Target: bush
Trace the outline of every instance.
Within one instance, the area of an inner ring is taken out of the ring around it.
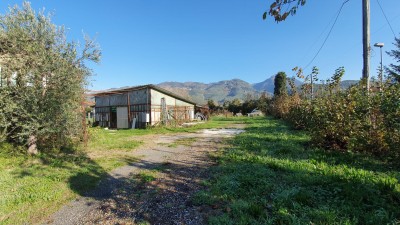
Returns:
[[[383,92],[377,92],[366,95],[361,85],[353,87],[345,91],[333,93],[329,95],[319,97],[314,100],[304,100],[299,103],[295,103],[291,102],[283,104],[279,101],[280,107],[275,107],[276,115],[287,120],[297,129],[307,129],[311,136],[312,144],[324,148],[338,150],[348,150],[362,152],[368,152],[377,155],[385,155],[390,154],[398,157],[400,152],[400,85],[396,84],[385,88]]]

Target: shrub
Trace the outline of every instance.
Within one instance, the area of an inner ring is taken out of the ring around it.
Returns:
[[[395,84],[385,88],[383,92],[377,92],[366,95],[361,85],[352,87],[347,90],[319,97],[314,100],[304,100],[299,103],[292,103],[286,104],[280,109],[279,113],[287,112],[287,115],[278,115],[287,120],[297,129],[307,129],[311,136],[312,144],[324,148],[338,150],[348,150],[362,152],[368,152],[377,155],[390,154],[399,157],[400,149],[400,85]]]

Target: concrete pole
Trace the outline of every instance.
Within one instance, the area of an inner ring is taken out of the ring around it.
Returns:
[[[370,0],[362,0],[363,16],[363,75],[362,77],[366,85],[367,90],[367,94],[369,92],[369,88],[370,86],[369,81],[369,77],[370,57]]]
[[[311,98],[313,101],[314,97],[314,93],[313,78],[313,74],[311,74]]]
[[[381,64],[380,79],[380,89],[382,92],[383,88],[383,64],[382,51],[382,47],[380,47]]]

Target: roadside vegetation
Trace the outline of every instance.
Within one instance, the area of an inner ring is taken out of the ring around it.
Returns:
[[[354,151],[368,153],[376,156],[396,158],[400,157],[400,107],[399,103],[400,95],[400,83],[389,77],[381,84],[378,82],[372,82],[372,87],[368,94],[365,88],[364,81],[345,90],[341,90],[339,85],[341,78],[344,74],[344,68],[339,68],[325,85],[318,86],[317,91],[311,92],[310,83],[306,83],[303,87],[302,91],[298,93],[295,89],[290,90],[290,94],[286,93],[275,96],[268,110],[273,116],[286,120],[296,129],[306,130],[311,136],[311,143],[315,146],[327,149],[342,151]]]
[[[267,99],[263,107],[259,106],[270,118],[256,118],[247,129],[247,132],[239,135],[231,143],[232,147],[227,149],[217,157],[220,164],[213,170],[214,178],[205,183],[206,191],[199,192],[193,200],[200,205],[208,205],[217,211],[210,211],[209,224],[400,224],[400,162],[400,97],[399,66],[393,64],[386,68],[386,78],[381,70],[378,80],[372,79],[371,88],[367,90],[364,79],[347,89],[343,89],[339,86],[346,69],[339,67],[329,80],[318,82],[318,68],[314,67],[310,75],[304,75],[301,68],[293,68],[298,78],[305,79],[303,84],[299,89],[295,84],[295,77],[288,79],[284,72],[279,72],[275,79],[274,97]],[[400,58],[400,39],[395,38],[396,49],[388,53],[398,62]]]
[[[309,146],[311,137],[304,131],[293,130],[284,122],[271,118],[255,118],[248,121],[246,132],[235,137],[231,142],[231,147],[227,149],[217,157],[219,165],[212,170],[213,178],[203,183],[206,190],[198,193],[194,199],[195,204],[208,205],[212,210],[209,219],[209,224],[395,224],[400,222],[400,176],[399,163],[382,158],[373,157],[368,154],[352,152],[329,151]]]

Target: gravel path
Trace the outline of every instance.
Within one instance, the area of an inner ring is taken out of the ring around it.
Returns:
[[[134,137],[134,139],[143,141],[144,145],[131,154],[140,158],[138,162],[119,168],[110,173],[108,177],[101,181],[97,189],[71,202],[52,215],[46,224],[168,224],[205,224],[204,217],[201,208],[193,205],[191,201],[192,195],[202,188],[200,181],[208,177],[208,169],[214,162],[209,158],[209,154],[223,147],[223,140],[244,131],[239,129],[213,129],[211,130],[203,130],[196,133],[187,133],[171,135],[153,135]],[[183,145],[176,145],[182,140]]]

